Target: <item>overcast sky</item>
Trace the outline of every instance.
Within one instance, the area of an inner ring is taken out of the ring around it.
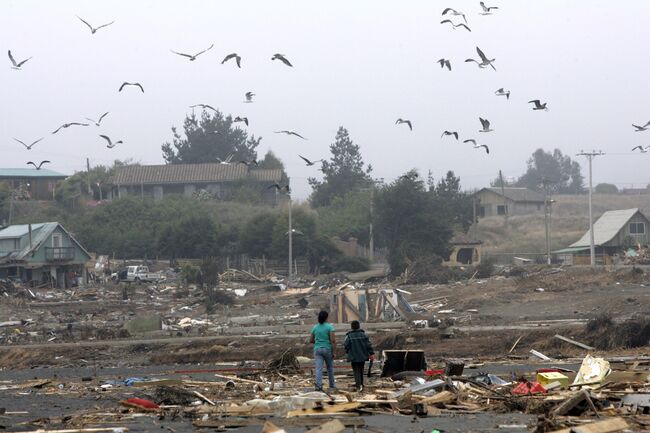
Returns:
[[[491,16],[480,16],[479,1],[266,1],[142,1],[124,0],[98,1],[0,0],[0,47],[20,60],[34,56],[20,71],[12,70],[6,56],[0,66],[0,167],[24,167],[27,160],[51,159],[50,168],[67,174],[84,169],[87,156],[93,165],[131,158],[144,164],[162,163],[161,143],[171,139],[171,125],[180,126],[192,103],[209,103],[227,114],[248,116],[250,133],[263,137],[258,155],[271,149],[284,161],[297,199],[309,196],[307,177],[320,173],[300,162],[297,153],[313,159],[326,158],[338,126],[346,127],[368,163],[373,164],[375,177],[391,180],[412,168],[438,177],[454,169],[465,188],[485,187],[501,168],[505,176],[520,176],[531,153],[539,147],[549,150],[557,147],[572,157],[581,150],[602,149],[606,154],[594,162],[594,182],[611,182],[621,186],[644,186],[650,182],[650,154],[632,154],[632,146],[650,144],[650,131],[636,133],[630,124],[650,121],[649,1],[520,1],[485,1],[500,8]],[[472,32],[439,24],[445,6],[465,12]],[[110,110],[101,127],[72,128],[50,135],[60,124],[95,117]],[[496,72],[463,60],[476,57],[476,46],[495,59]],[[169,51],[197,52],[214,43],[215,47],[192,63]],[[76,14],[96,25],[116,20],[115,24],[92,35]],[[242,69],[219,63],[231,51],[242,55]],[[461,142],[470,137],[490,146],[490,156]],[[132,89],[116,92],[123,81],[141,81],[146,93]],[[292,129],[308,137],[308,141],[272,133],[278,129]],[[549,111],[531,111],[529,99],[547,100]],[[269,58],[277,52],[286,54],[295,67],[289,68]],[[99,132],[126,143],[107,150]],[[46,137],[29,152],[11,138],[29,141]],[[489,119],[495,132],[479,133],[479,116]],[[460,131],[461,141],[439,137],[444,129]],[[436,62],[441,57],[452,59],[452,71],[442,70]],[[509,101],[493,94],[500,86],[513,92]],[[398,116],[412,120],[414,129],[394,124]],[[243,104],[245,91],[257,93],[254,104]],[[579,160],[586,175],[586,162]]]

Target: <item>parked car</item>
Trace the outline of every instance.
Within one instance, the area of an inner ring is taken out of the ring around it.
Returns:
[[[119,281],[134,282],[138,283],[143,282],[158,282],[165,279],[165,277],[159,273],[154,273],[150,272],[148,267],[143,265],[138,265],[136,266],[130,266],[117,272],[112,275],[113,281]]]

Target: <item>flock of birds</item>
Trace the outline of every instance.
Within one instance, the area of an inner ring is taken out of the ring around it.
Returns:
[[[440,22],[441,26],[447,24],[454,30],[461,28],[471,32],[466,14],[461,11],[451,8],[445,8],[441,14],[444,19]],[[103,120],[110,114],[106,111],[96,119],[86,118],[87,122],[73,122],[63,123],[51,133],[56,134],[65,129],[73,127],[88,127],[92,125],[100,128]],[[495,59],[488,56],[477,46],[478,59],[470,58],[465,59],[464,63],[475,63],[480,70],[490,68],[496,72]],[[174,54],[187,59],[191,62],[214,48],[214,43],[197,53],[186,53],[170,50]],[[221,64],[233,63],[241,69],[242,58],[237,52],[228,54],[221,60]],[[17,61],[10,49],[8,55],[12,69],[21,70],[32,57]],[[125,81],[118,87],[118,94],[128,88],[134,88],[144,94],[144,86],[138,82],[129,82]],[[483,149],[486,154],[490,154],[490,146],[480,143],[474,138],[465,138],[462,143],[470,143],[474,149]],[[91,34],[115,24],[113,21],[95,27],[82,18],[77,16],[80,21],[87,26]],[[539,98],[528,101],[534,111],[548,111],[547,102],[542,102]],[[496,6],[488,6],[481,0],[479,15],[488,16],[500,9]],[[271,57],[271,61],[278,61],[288,67],[294,67],[285,54],[276,53]],[[489,120],[485,118],[479,117],[481,128],[477,132],[488,133],[494,131]],[[105,134],[97,134],[100,138],[104,140],[107,148],[111,149],[119,144],[123,144],[122,140],[115,141]],[[453,137],[456,141],[461,140],[459,131],[444,130],[440,138]],[[395,121],[395,125],[406,125],[412,132],[414,127],[413,123],[410,119],[400,117]],[[449,72],[453,71],[451,59],[441,58],[437,62],[442,69],[447,68]],[[307,140],[303,135],[291,130],[278,130],[273,133],[288,135]],[[29,143],[15,138],[13,139],[21,144],[28,150],[45,138],[42,137]],[[493,92],[497,96],[506,96],[506,101],[510,99],[511,91],[502,87]],[[209,104],[199,103],[189,107],[218,112],[215,108]],[[269,188],[274,188],[279,192],[290,193],[289,185],[272,184]],[[298,154],[306,165],[310,167],[323,162],[322,158],[314,161]],[[650,129],[650,121],[642,125],[632,124],[636,132],[642,132]],[[232,119],[232,123],[243,123],[248,127],[249,119],[243,116],[237,116]],[[39,171],[42,166],[51,162],[45,159],[37,164],[32,161],[27,162]],[[249,91],[244,94],[244,103],[252,103],[255,93]],[[631,150],[646,153],[650,150],[650,145],[644,146],[638,145]],[[222,164],[233,164],[233,154],[223,160],[218,160]],[[258,165],[257,160],[236,162],[247,166]],[[400,177],[411,179],[418,174],[411,174]],[[216,131],[210,133],[221,134]]]

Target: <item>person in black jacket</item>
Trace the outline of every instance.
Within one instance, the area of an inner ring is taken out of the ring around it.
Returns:
[[[363,381],[365,361],[368,360],[374,361],[374,351],[370,341],[364,330],[360,329],[360,322],[356,320],[351,322],[351,329],[346,335],[344,343],[344,347],[347,354],[347,358],[350,362],[354,373],[355,385],[358,392],[363,391]]]

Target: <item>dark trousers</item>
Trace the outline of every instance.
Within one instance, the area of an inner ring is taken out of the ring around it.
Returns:
[[[365,362],[351,362],[352,369],[353,369],[355,384],[358,387],[363,385],[364,370]]]

